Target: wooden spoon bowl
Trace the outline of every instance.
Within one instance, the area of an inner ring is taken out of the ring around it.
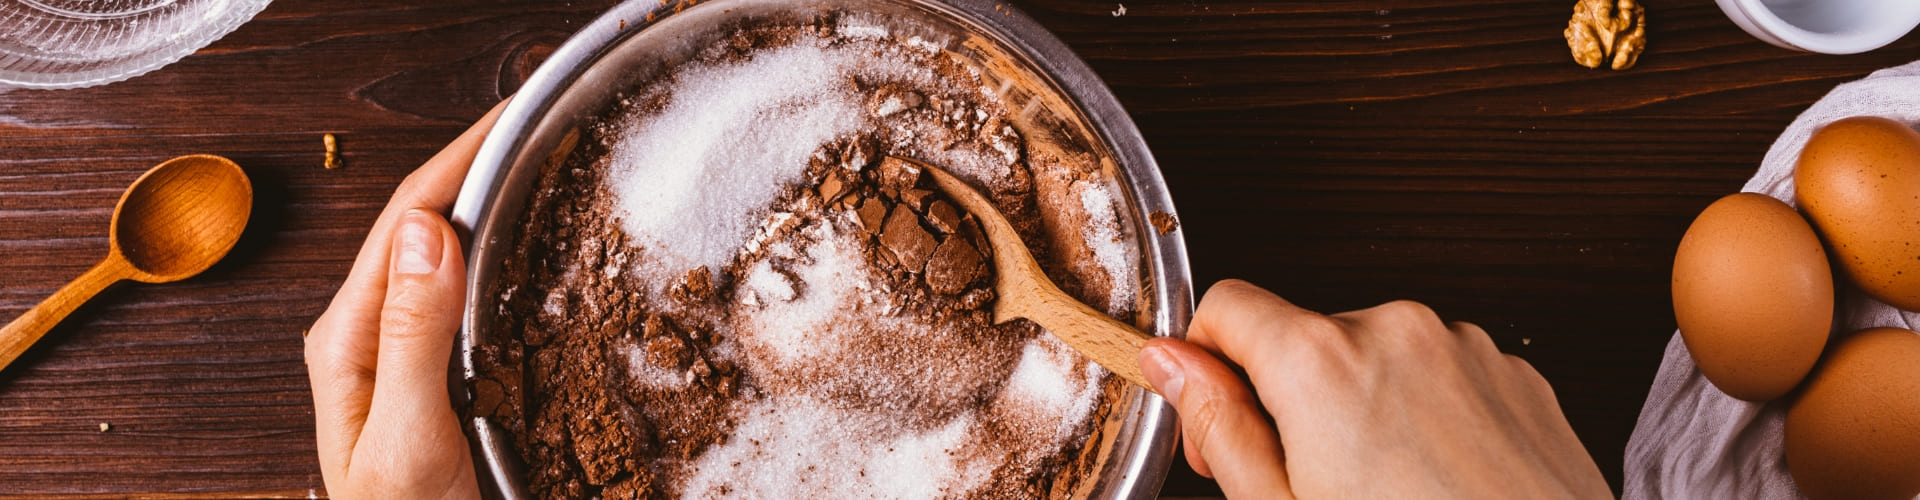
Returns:
[[[118,203],[111,225],[111,251],[119,253],[137,272],[128,278],[149,283],[163,283],[181,280],[201,273],[220,260],[237,242],[250,216],[252,193],[250,182],[238,165],[223,157],[208,155],[192,155],[172,159],[150,170],[133,184]]]
[[[205,271],[229,252],[245,229],[252,207],[252,187],[241,167],[226,158],[210,155],[191,155],[171,159],[149,170],[133,183],[122,196],[112,215],[109,253],[104,260],[0,330],[0,370],[4,368],[77,307],[115,282],[128,279],[148,283],[164,283],[185,279]]]

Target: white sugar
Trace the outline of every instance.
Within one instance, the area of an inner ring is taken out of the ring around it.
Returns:
[[[793,300],[797,294],[795,287],[788,277],[774,270],[769,262],[761,261],[750,270],[745,283],[747,290],[755,294],[757,299],[784,302]]]
[[[876,434],[874,430],[888,427],[882,422],[868,422],[873,415],[846,411],[802,394],[762,400],[748,407],[744,418],[725,443],[709,449],[694,462],[680,495],[689,498],[753,498],[920,499],[961,496],[991,477],[994,460],[963,460],[974,422],[972,414],[962,415],[935,429]]]
[[[542,304],[542,312],[548,316],[557,318],[565,315],[568,303],[565,289],[553,289],[545,298]]]
[[[929,152],[930,160],[945,167],[956,176],[979,185],[988,185],[999,184],[998,180],[1012,176],[1013,161],[1006,160],[1004,156],[996,152],[984,152],[969,148],[957,148]]]
[[[685,387],[689,383],[683,373],[677,372],[674,368],[660,366],[648,360],[645,350],[637,347],[628,346],[621,349],[628,361],[631,380],[639,387],[652,390],[673,390]]]
[[[945,49],[947,44],[945,41],[928,40],[920,36],[912,36],[905,41],[906,45],[913,48],[929,52],[936,52]]]
[[[1053,353],[1037,342],[1030,342],[1023,347],[1022,356],[1008,382],[1008,390],[1011,395],[1042,406],[1051,408],[1064,407],[1071,403],[1072,395],[1069,388],[1062,381],[1067,380],[1075,362],[1070,358]]]
[[[892,137],[893,146],[901,150],[912,151],[914,156],[940,166],[957,177],[977,186],[999,186],[1014,175],[1014,166],[1019,159],[1017,152],[1010,155],[998,149],[1004,142],[996,135],[989,138],[992,142],[991,146],[982,148],[947,128],[923,122],[912,122],[894,126]],[[936,144],[949,144],[944,148],[928,147]]]
[[[1094,255],[1095,260],[1108,276],[1111,282],[1107,309],[1110,314],[1122,314],[1134,306],[1138,268],[1134,245],[1124,237],[1117,207],[1110,187],[1104,183],[1079,182],[1074,185],[1080,192],[1081,201],[1088,218],[1086,230],[1082,232],[1083,240]]]
[[[729,65],[689,65],[674,74],[668,103],[658,116],[636,121],[612,143],[609,179],[624,229],[643,246],[654,250],[649,257],[666,265],[666,275],[704,265],[714,270],[724,267],[753,232],[771,202],[786,185],[802,180],[809,158],[821,145],[864,125],[865,110],[841,70],[844,57],[833,55],[819,44],[803,42],[754,54],[748,61]]]
[[[886,19],[868,19],[864,15],[850,13],[841,17],[835,28],[836,35],[845,38],[867,40],[884,40],[890,36],[892,30],[881,24]]]
[[[851,313],[858,304],[850,296],[850,292],[866,288],[872,273],[858,247],[859,241],[846,231],[836,231],[830,220],[801,229],[802,236],[817,240],[803,251],[809,263],[796,262],[792,269],[795,280],[807,285],[796,292],[792,281],[774,271],[766,260],[756,263],[740,293],[754,293],[762,307],[757,311],[744,311],[746,327],[744,342],[772,356],[768,361],[785,364],[810,358],[836,342],[826,337],[841,331],[830,327],[831,320]],[[781,286],[787,287],[785,298],[780,298]]]
[[[1030,421],[1021,423],[1023,427],[1052,434],[1046,437],[1056,441],[1068,438],[1092,410],[1101,393],[1100,381],[1106,372],[1095,363],[1081,361],[1072,349],[1049,333],[1031,340],[1023,347],[1021,359],[1008,380],[1007,388],[999,398],[1017,408]]]

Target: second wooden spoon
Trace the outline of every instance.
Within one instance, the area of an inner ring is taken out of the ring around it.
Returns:
[[[112,214],[108,255],[97,265],[0,330],[0,370],[7,366],[77,307],[112,284],[126,279],[155,284],[177,281],[199,274],[223,258],[238,240],[250,216],[252,197],[251,183],[240,167],[224,157],[209,155],[191,155],[171,159],[147,171],[126,190]]]

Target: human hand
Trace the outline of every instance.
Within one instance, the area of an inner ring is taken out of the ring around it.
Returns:
[[[1186,454],[1196,472],[1216,479],[1229,498],[1610,498],[1609,487],[1565,419],[1549,384],[1524,360],[1500,353],[1484,330],[1465,322],[1443,323],[1428,307],[1404,301],[1328,316],[1305,310],[1247,282],[1228,280],[1215,285],[1203,298],[1185,340],[1154,338],[1139,357],[1145,375],[1178,410]],[[1223,358],[1246,373],[1244,381]]]
[[[377,219],[340,291],[309,331],[304,348],[314,397],[318,456],[329,495],[339,498],[479,498],[479,491],[466,439],[448,397],[448,364],[464,301],[465,263],[457,233],[445,219],[484,136],[505,103],[501,103],[450,144],[406,178]]]

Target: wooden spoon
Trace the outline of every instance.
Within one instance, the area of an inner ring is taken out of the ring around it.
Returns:
[[[991,202],[964,182],[940,168],[912,159],[894,158],[916,166],[931,175],[936,185],[962,208],[980,220],[987,237],[996,278],[994,312],[996,324],[1024,317],[1035,322],[1076,350],[1108,370],[1141,387],[1154,391],[1141,372],[1137,356],[1150,336],[1083,303],[1059,289],[1044,273],[1014,229]]]
[[[104,260],[0,330],[0,370],[7,366],[76,308],[115,282],[128,279],[148,283],[163,283],[181,280],[201,273],[226,255],[238,240],[250,216],[253,195],[250,182],[239,166],[226,158],[210,155],[191,155],[171,159],[149,170],[133,183],[121,197],[111,219],[109,253]]]

